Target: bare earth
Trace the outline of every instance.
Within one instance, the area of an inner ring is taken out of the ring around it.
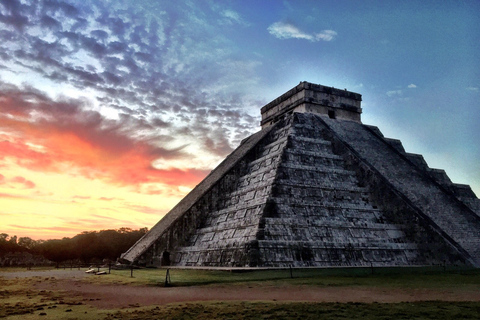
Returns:
[[[174,287],[167,288],[159,287],[116,285],[101,285],[82,282],[83,272],[77,272],[73,278],[71,272],[69,278],[60,276],[61,272],[55,273],[40,273],[41,277],[55,277],[55,281],[43,281],[33,285],[38,290],[63,290],[87,304],[106,309],[115,308],[125,308],[135,306],[161,305],[171,303],[202,301],[286,301],[321,302],[362,302],[366,303],[377,302],[384,303],[440,300],[445,301],[480,301],[480,291],[456,289],[449,290],[417,289],[410,290],[356,287],[324,287],[310,286],[266,287],[262,286],[258,287],[218,285],[212,286]],[[9,278],[14,278],[19,275],[13,273],[0,275]]]

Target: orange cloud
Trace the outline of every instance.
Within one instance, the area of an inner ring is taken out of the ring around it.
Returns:
[[[27,197],[19,195],[10,194],[6,193],[0,193],[0,198],[11,198],[22,199],[26,199]]]
[[[133,138],[136,132],[146,129],[152,129],[152,124],[124,115],[118,120],[105,119],[99,112],[85,110],[82,106],[84,102],[79,100],[55,101],[33,89],[23,91],[15,87],[0,87],[0,128],[7,133],[2,135],[0,160],[12,159],[19,165],[31,170],[61,172],[79,174],[92,179],[100,179],[122,185],[135,185],[154,182],[170,185],[194,186],[209,172],[193,169],[183,170],[179,168],[159,170],[152,166],[153,161],[160,158],[166,159],[187,157],[180,148],[171,150],[153,144],[154,139],[144,140]],[[23,181],[25,187],[33,188],[35,184]]]
[[[129,204],[130,205],[126,205],[125,208],[138,212],[141,212],[147,214],[153,214],[157,215],[161,214],[163,215],[166,213],[165,210],[162,210],[145,206]]]
[[[10,181],[14,183],[19,184],[24,188],[29,189],[31,189],[35,187],[35,183],[26,179],[25,178],[20,176],[17,176],[10,180]]]

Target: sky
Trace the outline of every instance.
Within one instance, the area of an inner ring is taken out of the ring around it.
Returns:
[[[480,1],[205,1],[117,0],[113,1],[0,0],[0,233],[47,240],[73,236],[83,231],[151,227],[194,187],[246,137],[259,130],[261,107],[303,81],[341,88],[362,94],[362,123],[378,126],[385,136],[401,140],[407,152],[422,154],[430,167],[444,169],[453,182],[470,185],[476,194],[480,192]]]

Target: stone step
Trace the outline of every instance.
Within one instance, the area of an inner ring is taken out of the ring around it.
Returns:
[[[331,141],[323,139],[310,137],[307,136],[291,135],[288,138],[294,141],[308,142],[320,145],[330,146],[331,148],[332,144]]]
[[[289,149],[295,149],[310,150],[316,152],[324,153],[328,154],[332,154],[332,145],[330,141],[329,141],[307,137],[295,136],[290,136],[290,138],[287,145]]]
[[[279,192],[283,189],[287,189],[298,188],[301,193],[306,196],[318,196],[322,197],[328,193],[337,194],[339,199],[341,196],[345,196],[350,193],[352,196],[360,194],[365,197],[365,201],[370,201],[368,196],[371,192],[367,188],[341,182],[333,181],[324,181],[315,185],[310,185],[306,183],[302,183],[298,182],[294,183],[288,180],[284,179],[277,179],[275,184],[277,187],[277,191]]]
[[[358,230],[362,229],[369,230],[378,230],[387,231],[401,230],[406,228],[406,225],[402,224],[392,224],[382,223],[375,221],[361,219],[355,222],[349,221],[345,217],[341,216],[336,219],[329,217],[322,217],[324,218],[316,217],[314,219],[296,216],[294,217],[288,217],[272,218],[268,217],[264,218],[265,222],[265,228],[269,227],[280,226],[283,228],[306,228],[313,227],[313,229],[320,228],[337,228],[354,229]]]
[[[354,186],[358,186],[358,181],[354,173],[354,172],[337,168],[325,167],[320,166],[316,167],[298,166],[295,167],[288,164],[286,166],[280,165],[277,173],[278,179],[289,181],[292,184],[298,183],[297,184],[309,186],[316,185],[325,185],[325,182],[334,181],[339,184],[339,182]]]
[[[371,251],[380,250],[418,250],[417,244],[411,243],[399,243],[383,241],[377,241],[377,242],[370,240],[364,243],[359,243],[334,241],[330,242],[326,241],[307,241],[309,242],[292,240],[288,241],[268,240],[258,240],[260,250],[261,249],[272,249],[299,248],[306,247],[311,249],[314,251],[320,251],[321,249],[328,250],[333,250],[337,249],[342,250],[373,250]]]
[[[287,155],[308,156],[318,158],[325,158],[329,159],[340,160],[343,164],[343,158],[340,156],[336,155],[332,152],[320,151],[311,151],[306,149],[300,148],[286,148],[284,152],[288,154]]]
[[[344,209],[349,210],[373,211],[377,209],[375,206],[367,202],[351,203],[353,202],[332,202],[326,201],[322,199],[300,199],[293,197],[289,198],[281,197],[271,197],[271,199],[275,199],[275,201],[280,208],[283,204],[284,205],[292,207],[297,208],[303,207],[307,213],[315,210],[322,212],[322,209],[336,210],[340,210]]]
[[[390,148],[385,148],[385,141],[374,134],[361,124],[346,121],[338,122],[316,117],[318,121],[324,123],[344,142],[353,150],[362,161],[366,163],[381,176],[414,207],[418,209],[424,215],[430,219],[431,223],[437,226],[456,243],[461,245],[469,254],[478,266],[480,266],[480,254],[475,244],[480,235],[480,217],[459,204],[457,200],[431,179],[425,172],[414,170],[414,166]]]
[[[355,176],[355,172],[353,171],[342,168],[338,168],[329,166],[307,165],[306,165],[299,163],[283,162],[279,164],[279,168],[285,169],[304,170],[309,172],[328,173],[333,173],[338,174]]]
[[[322,140],[324,139],[324,134],[318,130],[314,129],[316,128],[310,124],[300,124],[296,123],[293,125],[292,132],[294,132],[295,137],[296,136],[301,137],[305,137]]]

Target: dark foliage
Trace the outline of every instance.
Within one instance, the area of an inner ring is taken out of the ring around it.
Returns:
[[[129,228],[122,228],[117,230],[107,230],[87,232],[83,232],[71,238],[56,239],[44,241],[42,240],[35,241],[27,237],[18,239],[14,236],[9,238],[7,234],[0,234],[0,257],[4,256],[8,253],[19,252],[28,252],[34,254],[41,255],[47,259],[54,262],[58,265],[67,261],[84,263],[101,262],[106,260],[110,261],[114,261],[148,231],[146,227],[138,230],[133,230]]]
[[[8,234],[3,233],[1,234],[0,235],[0,257],[4,256],[6,253],[15,252],[22,252],[27,251],[27,248],[23,247],[17,243],[17,237],[15,236],[9,238]]]

